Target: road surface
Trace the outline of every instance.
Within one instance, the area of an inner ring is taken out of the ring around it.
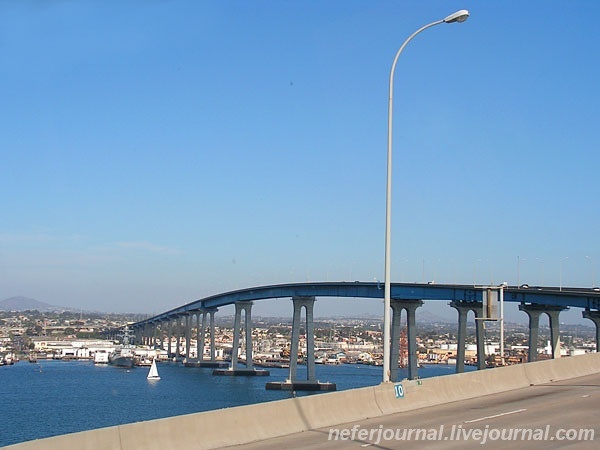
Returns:
[[[227,448],[238,450],[325,449],[480,449],[484,448],[503,449],[596,449],[600,448],[600,425],[598,421],[600,406],[600,373],[588,376],[526,388],[508,392],[401,413],[286,436]]]

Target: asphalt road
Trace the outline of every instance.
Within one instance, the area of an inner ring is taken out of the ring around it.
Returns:
[[[237,450],[326,449],[479,449],[485,448],[500,449],[596,449],[600,448],[600,374],[588,376],[516,390],[448,404],[305,432],[228,448]],[[581,440],[577,438],[577,434],[583,429]]]

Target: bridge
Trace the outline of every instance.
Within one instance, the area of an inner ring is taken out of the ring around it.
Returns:
[[[290,354],[298,354],[300,326],[306,326],[307,362],[306,380],[298,378],[296,358],[290,358],[290,378],[282,383],[268,383],[266,388],[297,390],[301,389],[320,390],[335,390],[335,385],[317,382],[315,369],[313,313],[315,298],[320,297],[383,299],[383,284],[376,282],[318,282],[314,283],[294,283],[253,287],[210,296],[183,305],[131,325],[138,342],[151,345],[167,340],[169,354],[172,355],[171,340],[175,336],[178,350],[182,338],[185,344],[187,365],[221,368],[226,365],[228,370],[214,370],[217,375],[261,375],[269,372],[255,369],[252,362],[252,322],[251,313],[253,302],[270,299],[291,299],[293,306],[292,336]],[[426,301],[445,301],[458,312],[457,373],[464,372],[465,346],[467,315],[471,311],[475,314],[478,370],[485,368],[485,354],[483,321],[498,316],[495,310],[506,302],[518,303],[519,309],[529,316],[529,361],[536,361],[540,315],[548,314],[553,358],[560,357],[559,338],[559,314],[568,308],[581,308],[583,317],[593,321],[596,327],[596,347],[600,341],[600,288],[533,287],[528,285],[512,286],[505,284],[496,286],[408,283],[392,283],[391,290],[392,321],[390,379],[395,382],[398,378],[398,367],[401,314],[406,311],[408,357],[408,379],[418,378],[415,311]],[[235,305],[234,333],[231,365],[215,359],[215,314],[220,307]],[[239,344],[242,331],[245,335],[246,361],[243,368],[238,360]],[[198,345],[197,359],[190,358],[190,344],[194,328]],[[210,336],[209,360],[204,358],[204,344],[207,330]],[[301,323],[301,310],[305,308],[305,323]],[[242,327],[242,312],[245,316]]]

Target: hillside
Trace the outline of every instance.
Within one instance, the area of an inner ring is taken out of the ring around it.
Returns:
[[[58,308],[49,304],[33,299],[21,296],[16,296],[0,301],[0,310],[9,311],[19,311],[32,310],[45,311],[54,310]]]

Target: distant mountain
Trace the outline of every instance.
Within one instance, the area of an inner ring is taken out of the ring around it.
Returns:
[[[416,311],[416,318],[417,322],[424,323],[452,323],[456,322],[456,319],[451,319],[450,317],[438,315],[429,311],[420,311],[418,308]]]
[[[42,302],[29,298],[21,296],[16,296],[0,301],[0,310],[11,311],[19,311],[32,310],[45,311],[54,310],[58,309],[58,308],[49,304]]]

